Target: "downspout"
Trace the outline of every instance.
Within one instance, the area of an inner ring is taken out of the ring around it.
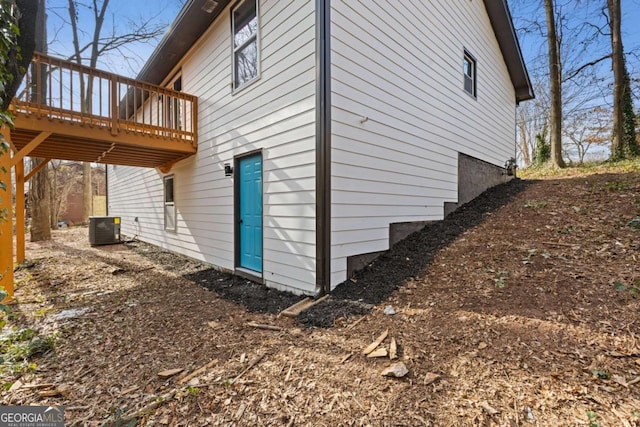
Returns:
[[[331,129],[330,44],[330,0],[316,0],[316,288],[321,296],[331,291]]]
[[[109,190],[108,173],[108,169],[109,165],[105,163],[105,215],[109,217]]]

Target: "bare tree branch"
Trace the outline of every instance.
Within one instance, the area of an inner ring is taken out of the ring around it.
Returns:
[[[596,65],[601,62],[607,59],[611,58],[611,53],[607,53],[609,54],[603,56],[599,58],[584,64],[579,67],[571,72],[571,73],[562,80],[563,83],[573,79],[585,69],[592,66]]]

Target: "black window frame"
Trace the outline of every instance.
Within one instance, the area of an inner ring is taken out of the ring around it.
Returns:
[[[473,97],[477,99],[477,61],[475,57],[466,49],[464,49],[463,62],[463,88],[466,93]],[[469,68],[470,74],[468,74],[468,69],[467,64],[469,64]]]
[[[163,204],[164,226],[164,230],[175,233],[177,230],[176,209],[175,196],[175,175],[168,175],[163,177]],[[171,227],[167,220],[169,210],[171,211],[171,215],[173,220],[173,226]],[[170,192],[168,191],[169,187],[170,182]]]
[[[231,39],[232,61],[232,86],[234,92],[244,88],[260,78],[260,34],[259,11],[259,0],[243,0],[235,4],[231,11]],[[239,79],[240,75],[238,70],[239,58],[242,52],[255,43],[255,61],[253,74],[247,78]],[[255,31],[250,34],[236,46],[236,37],[240,31],[247,27],[255,18]],[[236,21],[236,17],[240,18],[239,28]],[[239,17],[236,12],[241,12]],[[245,15],[246,11],[250,13]]]

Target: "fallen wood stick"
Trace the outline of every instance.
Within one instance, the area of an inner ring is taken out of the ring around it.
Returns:
[[[213,360],[209,362],[201,367],[188,374],[183,374],[179,376],[176,380],[181,384],[185,384],[186,383],[195,377],[199,375],[211,367],[218,362],[218,359],[213,359]]]
[[[339,364],[342,364],[349,360],[354,354],[355,353],[350,353],[342,358],[339,362]]]
[[[632,380],[631,380],[625,384],[628,386],[633,385],[639,383],[640,383],[640,376]]]
[[[45,383],[41,384],[25,384],[20,387],[22,389],[36,389],[47,388],[51,388],[55,387],[55,384],[51,383]]]
[[[285,378],[284,382],[288,382],[291,376],[292,368],[293,364],[291,363],[288,371],[285,377]]]
[[[347,326],[347,329],[351,329],[353,328],[360,323],[366,318],[366,315],[363,315],[362,317],[353,323]]]
[[[265,356],[265,354],[258,356],[252,360],[246,368],[239,374],[233,379],[231,380],[229,384],[231,385],[233,384],[239,379],[248,371],[258,364]]]
[[[170,400],[176,395],[176,391],[175,389],[161,396],[156,397],[154,401],[146,405],[137,411],[126,416],[121,419],[125,423],[138,418],[145,415],[149,415],[152,411],[156,409],[161,405]]]
[[[573,243],[575,244],[571,244],[556,242],[541,242],[542,244],[558,246],[571,247],[581,246],[579,244]]]
[[[274,331],[283,331],[282,327],[264,324],[259,324],[254,322],[250,322],[246,325],[257,329],[258,329]]]

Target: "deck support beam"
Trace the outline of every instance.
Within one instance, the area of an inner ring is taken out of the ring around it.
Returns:
[[[35,167],[24,177],[24,181],[27,182],[38,172],[48,164],[48,162],[52,159],[48,158],[45,158],[42,162]]]
[[[0,181],[7,187],[3,190],[0,190],[0,212],[5,213],[7,217],[0,220],[0,285],[8,294],[8,299],[12,299],[14,292],[13,249],[13,229],[11,167],[12,163],[9,149],[0,151]],[[4,137],[4,141],[10,141],[10,135],[8,127],[3,127],[0,131]]]
[[[24,189],[25,185],[24,168],[24,160],[20,160],[15,166],[16,188],[16,192],[15,196],[16,200],[15,207],[15,214],[16,224],[15,228],[16,232],[16,260],[18,264],[22,263],[25,259],[25,193]]]
[[[17,164],[20,160],[21,162],[25,156],[27,156],[44,141],[53,133],[51,132],[42,132],[27,144],[19,151],[14,153],[12,160],[12,166]]]

